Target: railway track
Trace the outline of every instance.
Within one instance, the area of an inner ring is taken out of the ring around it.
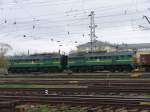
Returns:
[[[66,73],[46,73],[48,74],[44,73],[37,73],[21,74],[23,73],[15,74],[11,74],[11,73],[7,75],[0,74],[0,78],[133,78],[131,77],[136,76],[140,78],[150,78],[150,73],[116,73],[104,72],[101,72],[97,73],[74,73],[70,74]]]
[[[54,78],[50,79],[46,78],[41,79],[39,78],[32,79],[28,78],[2,78],[0,81],[0,100],[15,101],[17,101],[19,105],[20,104],[33,104],[52,104],[57,105],[55,104],[77,105],[81,105],[86,106],[90,105],[94,106],[105,105],[127,107],[137,107],[146,108],[150,109],[150,97],[148,96],[150,92],[150,80],[148,79],[119,79],[121,78],[115,79],[89,79],[67,78],[68,79],[60,78]],[[129,95],[132,93],[139,93],[136,95]],[[124,95],[118,95],[121,93],[128,93]],[[146,95],[144,94],[142,93],[146,93]]]
[[[148,79],[29,79],[31,80],[25,79],[1,79],[0,82],[0,84],[5,83],[5,84],[9,83],[7,84],[11,83],[28,84],[58,84],[56,85],[65,84],[89,84],[87,85],[92,84],[107,84],[105,83],[114,84],[136,84],[134,85],[139,84],[139,85],[141,84],[145,84],[150,85],[150,80]]]
[[[39,84],[39,89],[41,84],[44,88],[52,88],[52,86],[56,87],[63,86],[83,86],[87,88],[93,87],[94,88],[106,87],[108,88],[115,87],[113,88],[117,87],[116,88],[122,87],[126,88],[126,87],[130,88],[134,88],[136,89],[141,88],[146,89],[150,89],[150,80],[121,80],[123,79],[115,80],[110,79],[108,80],[109,79],[103,80],[96,80],[98,79],[92,80],[74,80],[76,79],[72,80],[57,80],[59,79],[53,80],[49,80],[45,79],[47,80],[0,80],[0,85],[5,85],[3,84],[8,85],[8,89],[10,84],[10,88],[12,84],[13,85],[18,85],[26,87],[25,85],[28,85],[28,87],[31,85],[36,85],[38,86]],[[6,86],[4,87],[7,88]],[[44,87],[45,86],[47,87]]]
[[[27,88],[29,89],[24,89],[20,88],[16,89],[11,88],[9,89],[0,89],[0,95],[11,95],[15,96],[19,95],[23,96],[24,95],[28,96],[33,95],[44,95],[42,96],[49,94],[49,95],[52,94],[60,95],[67,94],[111,94],[109,93],[113,94],[128,93],[128,94],[131,93],[141,94],[148,93],[150,92],[150,89],[147,89],[143,88],[145,89],[139,88],[140,89],[134,88],[121,88],[123,89],[119,88],[77,88],[73,87],[75,88],[50,88],[42,89],[44,88],[38,89],[40,88],[36,89],[31,88],[33,89],[31,89]]]
[[[96,106],[101,105],[111,105],[130,106],[134,106],[138,107],[140,106],[145,107],[149,107],[150,109],[150,98],[144,97],[126,97],[110,96],[94,96],[80,95],[76,96],[70,95],[64,96],[66,95],[56,95],[40,96],[4,96],[0,95],[0,99],[7,100],[12,100],[17,101],[23,104],[24,103],[49,103],[54,105],[55,104],[61,104],[78,105],[92,105]]]
[[[26,95],[44,95],[46,90],[47,92],[48,90],[48,94],[81,94],[79,93],[86,94],[94,93],[98,94],[103,92],[108,93],[114,92],[117,93],[125,92],[130,93],[150,93],[150,80],[144,80],[140,79],[136,80],[97,80],[49,80],[51,79],[47,80],[48,79],[44,80],[0,80],[0,94],[5,94],[12,95],[10,94],[17,95],[21,95],[24,93],[26,93]]]

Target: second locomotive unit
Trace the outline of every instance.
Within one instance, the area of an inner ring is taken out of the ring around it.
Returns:
[[[126,71],[130,72],[131,71],[135,68],[134,61],[134,54],[136,53],[127,51],[125,52],[114,52],[98,53],[99,52],[91,53],[75,54],[69,55],[68,60],[68,69],[74,72],[85,72],[102,71],[112,71],[110,72],[120,71],[118,72]]]

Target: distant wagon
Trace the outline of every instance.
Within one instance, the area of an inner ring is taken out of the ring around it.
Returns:
[[[144,71],[150,71],[150,54],[143,54],[140,56],[140,60],[141,64],[140,62],[141,66],[146,70]]]

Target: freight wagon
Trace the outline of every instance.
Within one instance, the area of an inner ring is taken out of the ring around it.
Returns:
[[[141,55],[140,56],[140,62],[142,63],[140,63],[142,67],[143,69],[144,67],[145,71],[150,71],[150,54],[143,54]]]

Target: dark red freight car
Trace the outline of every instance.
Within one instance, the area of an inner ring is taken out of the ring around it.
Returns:
[[[142,66],[145,70],[146,71],[150,71],[150,54],[144,54],[140,55],[140,62]]]
[[[141,63],[146,65],[150,65],[150,54],[142,54],[140,57],[140,61]]]

